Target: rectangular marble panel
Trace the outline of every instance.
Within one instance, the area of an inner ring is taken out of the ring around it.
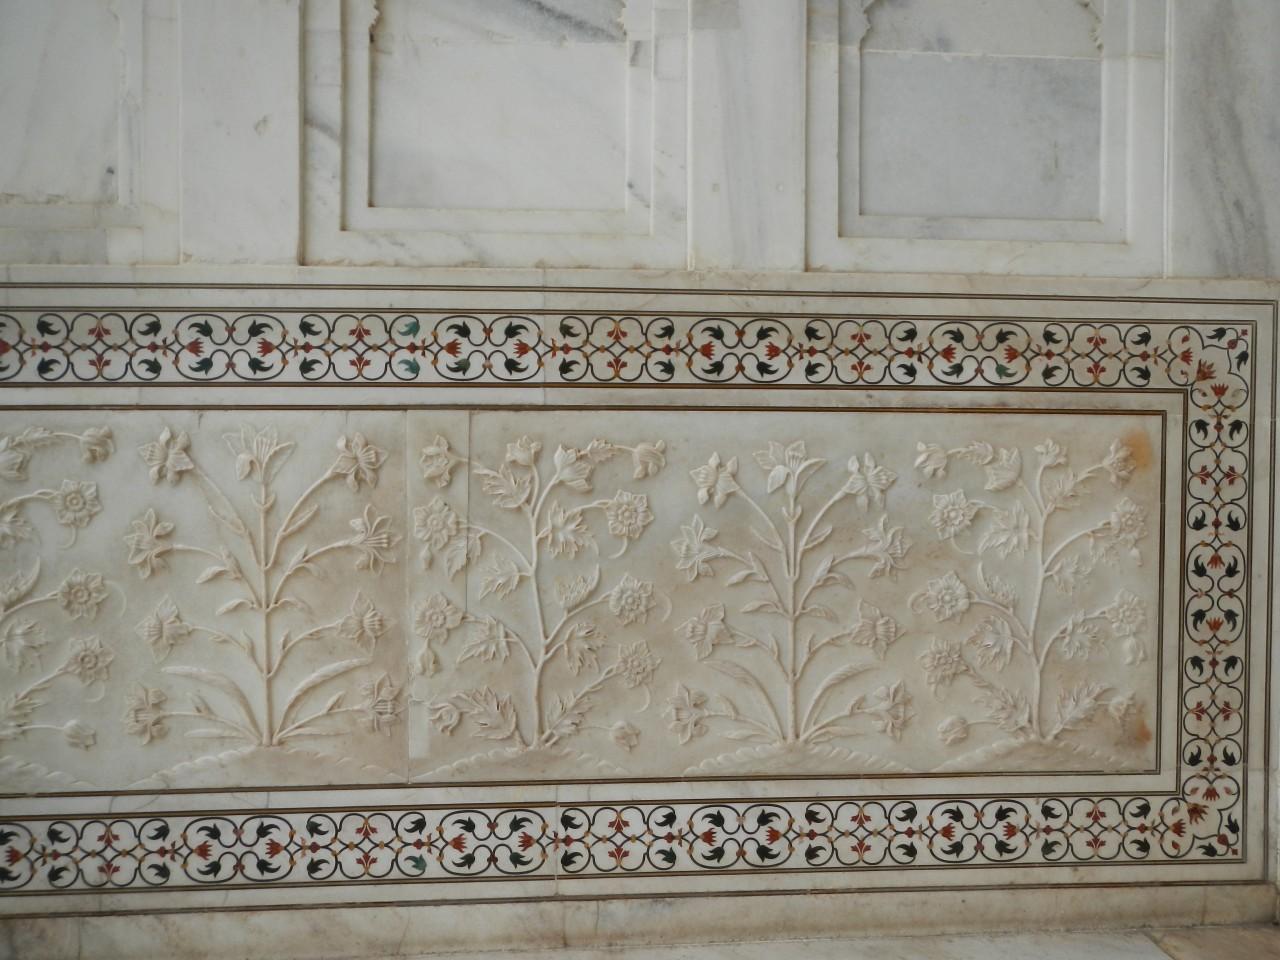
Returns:
[[[1073,286],[1073,296],[806,292],[793,286],[766,292],[546,287],[334,289],[138,290],[5,288],[0,318],[0,754],[0,910],[31,912],[422,899],[472,900],[956,886],[1238,881],[1264,877],[1266,673],[1270,584],[1275,302],[1238,295],[1125,297]]]

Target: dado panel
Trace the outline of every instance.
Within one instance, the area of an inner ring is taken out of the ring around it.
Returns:
[[[1246,881],[1264,877],[1275,303],[1269,301],[482,288],[70,289],[10,288],[0,316],[0,484],[3,800],[0,887],[14,912],[206,906],[210,890],[244,905],[419,898],[473,899],[1063,882],[1062,866],[1097,882]]]

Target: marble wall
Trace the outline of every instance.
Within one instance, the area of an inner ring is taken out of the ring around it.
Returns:
[[[794,269],[1054,275],[1267,277],[1280,273],[1280,134],[1267,94],[1280,76],[1274,45],[1280,14],[1270,0],[677,0],[502,0],[479,5],[448,0],[233,0],[224,3],[136,0],[44,4],[6,0],[0,6],[0,69],[6,91],[0,121],[21,132],[0,161],[0,258],[9,263],[232,264]]]

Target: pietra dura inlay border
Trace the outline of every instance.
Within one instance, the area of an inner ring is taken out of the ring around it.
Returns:
[[[13,387],[216,383],[220,385],[525,384],[651,389],[656,386],[854,388],[874,400],[905,389],[1030,394],[1145,396],[1179,394],[1184,417],[1181,607],[1178,659],[1177,791],[993,793],[989,790],[859,790],[855,780],[842,796],[744,796],[651,798],[622,802],[494,802],[477,783],[472,803],[368,804],[329,787],[333,802],[293,808],[51,816],[14,799],[0,828],[0,890],[19,895],[246,887],[302,887],[472,880],[848,873],[894,870],[1123,865],[1184,866],[1189,872],[1159,879],[1203,879],[1221,864],[1255,865],[1232,879],[1263,875],[1266,798],[1250,798],[1248,771],[1264,767],[1268,706],[1257,687],[1268,666],[1271,610],[1261,591],[1271,589],[1271,491],[1256,489],[1256,466],[1274,453],[1274,302],[1215,300],[1252,315],[1225,320],[1158,316],[1160,304],[1197,304],[1192,300],[1074,298],[1115,303],[1114,317],[941,317],[843,312],[846,303],[795,292],[823,306],[814,312],[554,310],[230,310],[11,307],[0,310],[0,380]],[[1063,297],[1013,297],[1045,308]],[[1055,409],[1048,395],[1020,409]],[[1258,356],[1271,365],[1259,386]],[[682,290],[683,300],[713,294]]]

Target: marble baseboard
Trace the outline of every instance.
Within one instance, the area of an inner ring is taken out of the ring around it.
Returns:
[[[1128,889],[1264,880],[1269,869],[1266,731],[1276,302],[1209,285],[1195,296],[1117,296],[1084,283],[1041,294],[717,292],[551,287],[180,289],[48,289],[13,284],[0,311],[4,570],[4,795],[0,802],[0,911],[93,913],[401,901],[551,900],[1089,884]]]

